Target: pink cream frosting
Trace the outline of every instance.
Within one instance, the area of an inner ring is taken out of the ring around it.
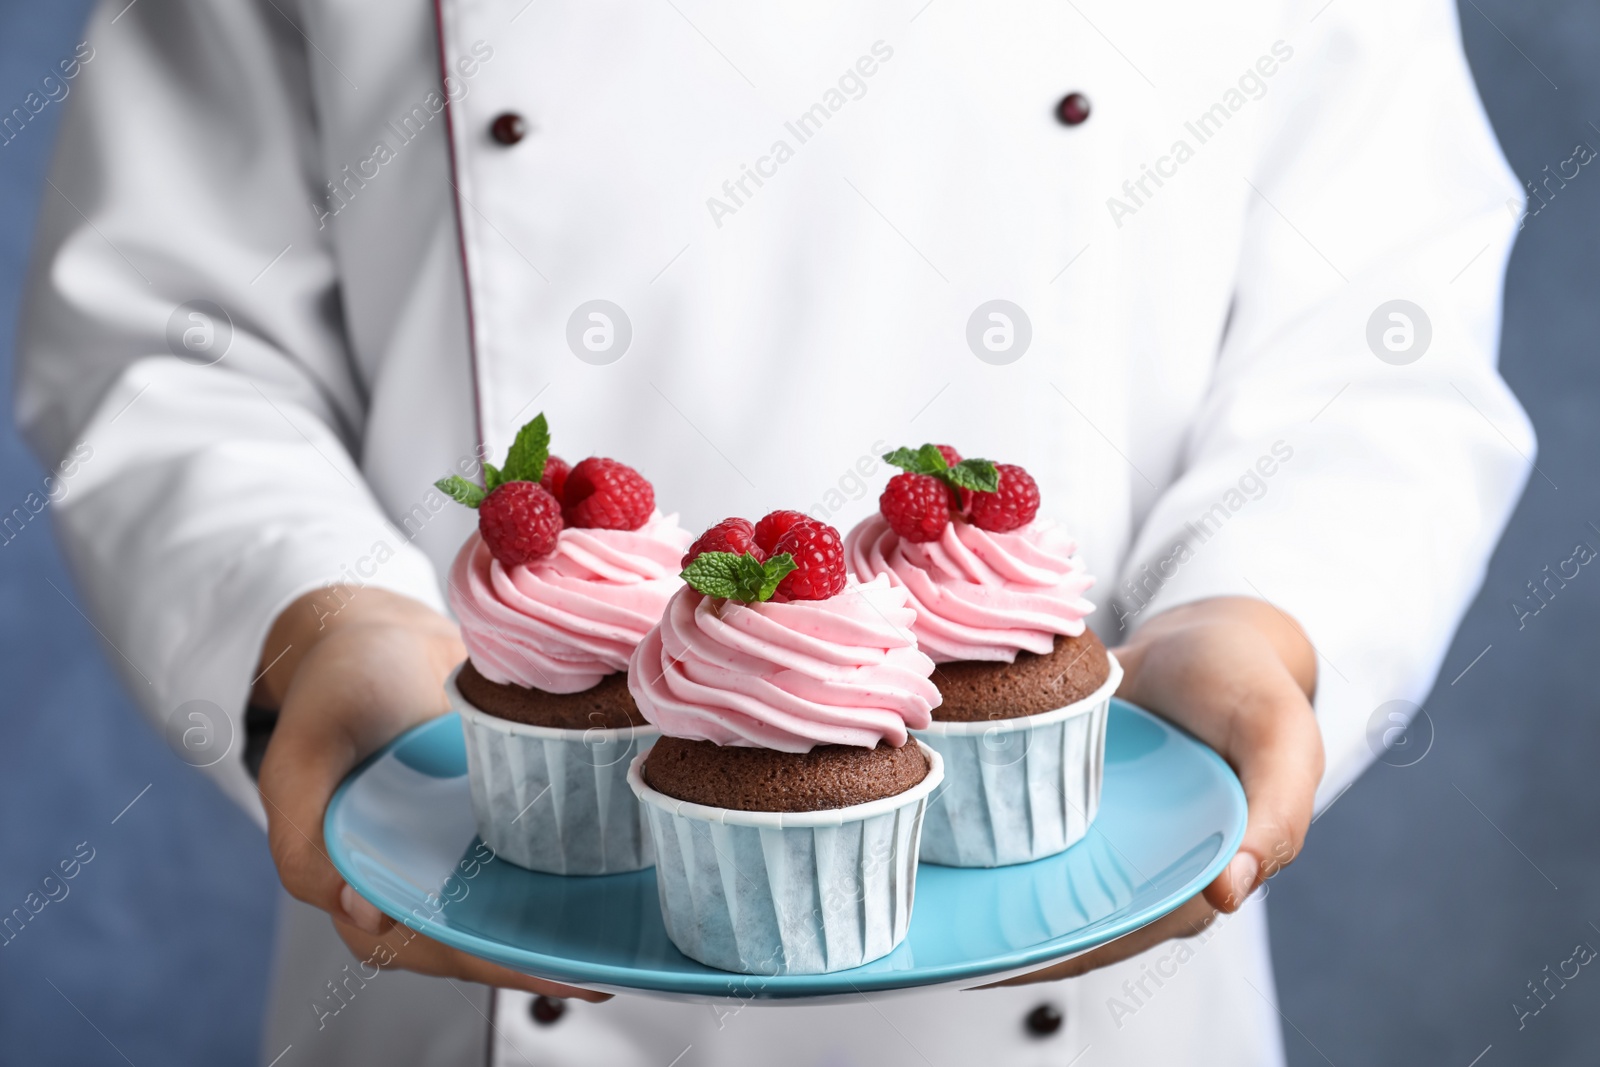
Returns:
[[[917,615],[913,627],[920,648],[936,662],[973,660],[1013,662],[1018,652],[1049,653],[1057,635],[1079,636],[1094,605],[1082,596],[1094,581],[1078,558],[1075,541],[1051,521],[1040,519],[1009,533],[986,532],[960,518],[952,521],[938,540],[921,543],[904,541],[878,513],[856,525],[845,540],[848,571],[863,581],[882,575],[906,591]]]
[[[822,743],[875,747],[881,740],[898,747],[906,742],[909,729],[926,728],[941,697],[929,679],[934,663],[918,649],[910,628],[914,614],[904,590],[880,579],[863,585],[852,581],[843,593],[823,601],[746,603],[708,597],[687,586],[674,595],[660,623],[639,645],[630,664],[629,685],[640,711],[666,735],[730,745],[803,753]]]
[[[562,694],[586,691],[606,676],[626,669],[634,649],[657,622],[671,597],[681,587],[680,560],[693,538],[673,517],[656,514],[638,531],[568,528],[561,531],[554,553],[533,563],[506,568],[496,561],[476,531],[466,540],[451,569],[448,594],[473,665],[487,680]]]

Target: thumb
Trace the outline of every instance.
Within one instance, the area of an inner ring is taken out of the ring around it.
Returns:
[[[1248,809],[1247,823],[1241,846],[1222,873],[1204,890],[1205,899],[1220,911],[1235,912],[1254,889],[1298,856],[1310,823],[1316,789],[1323,771],[1323,746],[1311,707],[1302,692],[1286,677],[1286,684],[1263,694],[1239,711],[1222,755],[1236,771],[1245,793]]]

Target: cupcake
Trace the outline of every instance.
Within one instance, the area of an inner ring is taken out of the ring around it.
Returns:
[[[1051,520],[1037,518],[1040,500],[1036,482],[1019,466],[961,458],[954,448],[930,445],[887,453],[884,460],[903,469],[885,488],[878,513],[856,525],[845,542],[849,569],[861,581],[885,579],[908,595],[918,647],[938,664],[933,678],[944,699],[917,737],[945,758],[946,785],[929,809],[922,853],[927,862],[963,867],[989,867],[1030,861],[1062,851],[1084,836],[1098,809],[1109,701],[1121,678],[1120,666],[1084,622],[1095,606],[1083,597],[1092,584],[1071,537]]]
[[[723,970],[757,974],[813,974],[853,968],[885,955],[903,940],[909,925],[921,827],[928,797],[943,777],[940,757],[910,737],[911,728],[927,727],[940,695],[929,679],[934,663],[916,647],[907,593],[886,578],[860,584],[847,580],[841,538],[835,529],[795,512],[777,512],[756,524],[730,518],[708,530],[685,555],[685,587],[674,594],[658,627],[638,645],[629,668],[629,687],[641,712],[664,734],[651,751],[634,759],[628,778],[647,813],[656,848],[658,889],[666,932],[685,955]]]
[[[485,463],[483,488],[454,475],[437,483],[442,491],[478,511],[479,528],[463,545],[450,571],[448,596],[470,656],[446,683],[451,702],[462,720],[475,819],[481,837],[502,859],[533,870],[561,874],[604,874],[643,869],[653,863],[651,840],[626,779],[629,761],[659,736],[633,703],[624,674],[630,657],[681,584],[678,564],[691,535],[655,510],[653,488],[637,471],[611,459],[589,458],[572,467],[549,453],[549,433],[542,413],[520,431],[502,470]]]

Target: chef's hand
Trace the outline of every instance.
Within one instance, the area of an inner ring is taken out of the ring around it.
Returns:
[[[1316,679],[1316,653],[1296,622],[1263,600],[1228,597],[1189,603],[1154,616],[1115,652],[1125,672],[1117,695],[1179,724],[1214,748],[1237,772],[1248,801],[1247,825],[1241,846],[1224,871],[1199,894],[1162,919],[1085,954],[1001,984],[1023,984],[1075,976],[1138,954],[1167,939],[1201,934],[1219,914],[1235,912],[1254,889],[1298,855],[1313,813],[1313,798],[1324,767],[1323,747],[1310,702]]]
[[[446,946],[391,920],[344,882],[327,856],[322,829],[325,810],[335,788],[356,764],[402,731],[449,710],[442,683],[466,654],[454,624],[419,602],[377,588],[341,587],[314,591],[296,601],[278,617],[263,648],[264,673],[254,696],[255,702],[282,709],[262,764],[259,785],[267,816],[270,849],[284,885],[294,897],[330,913],[338,933],[357,958],[428,974],[552,996],[601,1001],[610,997],[524,975]]]

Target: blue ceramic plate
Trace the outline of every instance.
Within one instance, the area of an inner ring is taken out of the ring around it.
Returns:
[[[476,837],[459,719],[452,713],[411,730],[366,761],[340,786],[327,811],[324,830],[329,856],[350,885],[384,911],[438,941],[527,973],[597,989],[642,991],[685,999],[834,997],[949,984],[973,985],[1084,951],[1149,923],[1193,896],[1222,870],[1243,836],[1246,798],[1234,774],[1212,750],[1157,717],[1122,701],[1112,701],[1101,809],[1086,839],[1057,857],[995,870],[920,866],[908,939],[889,955],[860,968],[823,975],[760,977],[725,973],[686,958],[668,941],[659,912],[654,871],[584,878],[538,874],[495,859]]]

